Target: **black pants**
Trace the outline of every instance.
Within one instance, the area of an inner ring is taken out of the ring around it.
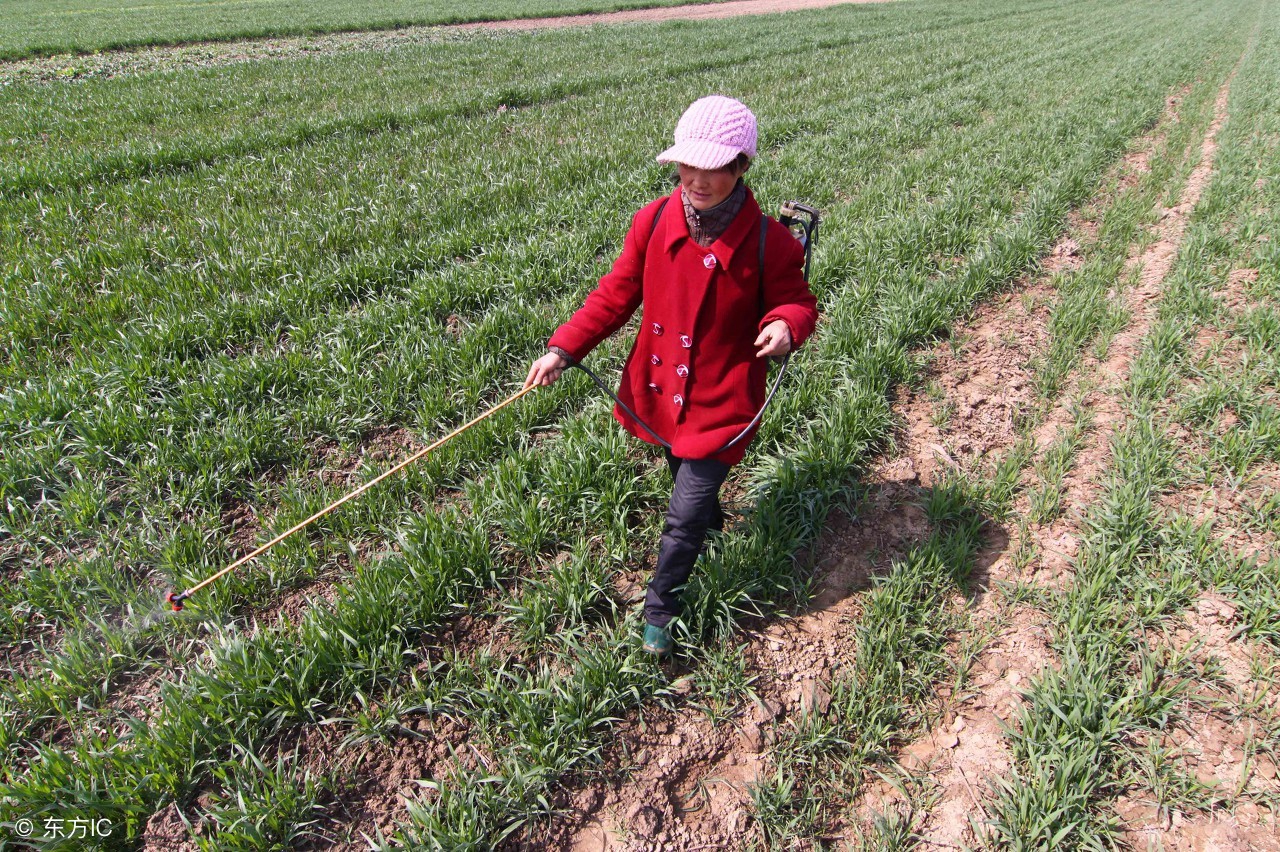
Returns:
[[[657,563],[645,600],[645,619],[651,625],[664,626],[682,610],[677,589],[685,584],[701,551],[708,529],[723,530],[723,514],[719,501],[719,492],[730,469],[729,465],[710,459],[679,459],[667,452],[667,459],[673,479],[673,491],[661,538]]]

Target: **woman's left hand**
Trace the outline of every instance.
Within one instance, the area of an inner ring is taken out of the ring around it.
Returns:
[[[760,347],[755,357],[783,356],[790,351],[792,339],[789,327],[784,320],[776,320],[764,328],[755,340],[754,345]]]

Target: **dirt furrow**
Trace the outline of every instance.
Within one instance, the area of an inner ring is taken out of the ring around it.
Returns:
[[[1029,607],[1010,607],[995,589],[1001,583],[1036,582],[1036,576],[1058,570],[1056,559],[1022,559],[1026,547],[1013,523],[988,524],[987,545],[972,576],[967,605],[971,636],[990,635],[953,693],[952,686],[938,687],[943,706],[933,727],[903,748],[898,755],[901,779],[870,783],[860,797],[856,813],[868,825],[877,815],[911,808],[903,793],[922,785],[937,801],[917,827],[925,849],[971,841],[970,817],[981,819],[988,778],[1006,772],[1011,764],[1001,729],[1020,706],[1019,689],[1052,661],[1045,615]],[[953,331],[951,345],[939,348],[923,391],[905,393],[897,405],[905,426],[896,443],[899,454],[887,467],[915,469],[926,488],[952,469],[977,479],[1019,443],[1019,420],[1038,405],[1031,366],[1048,344],[1049,307],[1053,294],[1051,273],[1027,278],[978,309],[973,319]],[[1074,251],[1065,238],[1049,256],[1063,257]]]
[[[1210,178],[1217,133],[1224,119],[1230,78],[1219,91],[1213,120],[1202,143],[1199,161],[1174,208],[1162,212],[1152,245],[1130,257],[1125,271],[1140,270],[1139,284],[1125,295],[1131,321],[1112,341],[1105,360],[1085,359],[1065,392],[1034,432],[1039,456],[1069,426],[1073,406],[1082,405],[1094,412],[1088,440],[1063,483],[1064,505],[1075,508],[1047,525],[1023,523],[1023,541],[1013,541],[992,560],[988,582],[1027,583],[1049,588],[1067,582],[1078,547],[1083,512],[1099,491],[1109,463],[1111,438],[1122,421],[1120,401],[1134,357],[1154,322],[1160,289],[1176,255],[1188,218]],[[947,848],[979,841],[980,823],[987,818],[982,802],[989,795],[993,780],[1006,774],[1011,763],[1002,728],[1022,703],[1020,692],[1053,659],[1046,617],[1038,610],[976,595],[971,630],[998,623],[997,633],[973,663],[969,688],[951,699],[935,728],[902,750],[901,764],[909,776],[926,777],[936,799],[919,824],[920,838],[926,847]],[[1172,98],[1161,124],[1122,165],[1120,185],[1125,190],[1149,170],[1149,158],[1163,141],[1163,128],[1178,118],[1179,98]],[[1044,318],[1020,317],[1006,305],[992,307],[994,315],[980,320],[975,328],[986,334],[1016,326],[1026,335],[1043,334]],[[901,796],[889,786],[869,792],[863,813],[889,810]],[[1077,246],[1068,237],[1050,255],[1049,271],[1071,264]],[[1072,231],[1096,234],[1100,222],[1074,221]],[[1006,388],[1021,379],[1015,371],[1005,371],[996,381]],[[1025,518],[1029,506],[1024,496],[1014,510]],[[1044,294],[1033,288],[1027,291],[1032,304]],[[1098,384],[1081,397],[1076,394],[1087,384]]]
[[[1192,682],[1185,702],[1188,713],[1165,731],[1145,736],[1132,745],[1136,753],[1162,754],[1194,786],[1207,806],[1202,811],[1189,813],[1165,800],[1170,791],[1156,791],[1138,783],[1116,801],[1116,812],[1125,828],[1123,835],[1133,847],[1179,852],[1210,849],[1226,852],[1276,852],[1280,845],[1273,805],[1280,798],[1279,757],[1265,744],[1280,712],[1280,695],[1271,687],[1280,672],[1280,660],[1263,645],[1242,638],[1235,630],[1236,606],[1218,593],[1205,591],[1154,644],[1188,657],[1205,676]]]
[[[1135,322],[1144,336],[1154,315],[1135,316],[1133,307],[1149,304],[1151,289],[1144,292],[1131,291],[1123,297],[1132,323],[1107,345],[1108,359],[1102,362],[1092,353],[1085,356],[1033,433],[1036,447],[1035,461],[1043,460],[1046,450],[1065,434],[1074,420],[1074,410],[1078,407],[1091,412],[1090,441],[1080,452],[1063,478],[1061,504],[1067,511],[1046,525],[1028,523],[1026,548],[1040,557],[1036,580],[1058,588],[1071,579],[1071,567],[1078,550],[1080,526],[1084,511],[1097,493],[1108,462],[1110,437],[1116,418],[1114,414],[1099,424],[1098,410],[1114,400],[1111,394],[1127,380],[1131,352],[1123,359],[1116,358],[1116,343],[1124,338],[1131,351]],[[1120,192],[1131,191],[1151,169],[1151,157],[1166,147],[1168,128],[1182,120],[1180,112],[1189,89],[1185,88],[1167,100],[1164,115],[1152,132],[1121,163],[1116,184]],[[1102,221],[1072,216],[1069,230],[1095,240]],[[1126,263],[1125,273],[1117,277],[1117,289],[1141,262],[1135,250]],[[1019,515],[1026,518],[1029,509],[1025,495],[1016,507]],[[1075,240],[1067,236],[1062,242],[1079,250]],[[1061,269],[1065,264],[1060,260],[1047,269]],[[1078,254],[1071,255],[1075,267],[1079,266]]]
[[[1213,163],[1217,150],[1216,136],[1225,122],[1230,85],[1236,74],[1234,69],[1219,90],[1214,106],[1214,116],[1202,140],[1199,161],[1187,181],[1176,205],[1161,211],[1160,221],[1154,230],[1155,241],[1127,262],[1127,270],[1140,269],[1139,284],[1127,294],[1131,320],[1127,327],[1115,336],[1108,350],[1107,358],[1099,365],[1098,372],[1105,383],[1090,402],[1096,413],[1095,446],[1106,452],[1106,443],[1123,417],[1122,394],[1131,366],[1155,319],[1161,287],[1176,258],[1191,212],[1199,201],[1212,176]]]
[[[1280,675],[1280,659],[1266,642],[1249,639],[1239,603],[1221,590],[1203,590],[1179,618],[1150,640],[1153,646],[1188,660],[1197,676],[1188,679],[1182,714],[1165,729],[1134,744],[1134,752],[1151,756],[1131,789],[1115,803],[1125,828],[1124,839],[1136,847],[1157,848],[1171,852],[1212,849],[1234,852],[1280,850],[1276,806],[1280,799],[1280,757],[1273,746],[1280,715],[1280,696],[1274,687]],[[1233,479],[1166,495],[1156,502],[1167,518],[1184,517],[1211,531],[1211,540],[1227,560],[1265,562],[1275,551],[1275,535],[1249,521],[1247,513],[1280,482],[1275,465],[1266,462],[1252,466],[1245,486]],[[1160,414],[1172,424],[1172,438],[1187,469],[1212,454],[1212,444],[1238,424],[1229,410],[1202,433],[1181,422],[1171,399]],[[1238,375],[1249,359],[1240,340],[1212,324],[1198,330],[1193,348],[1229,376]],[[1257,275],[1255,270],[1233,270],[1218,295],[1226,312],[1237,316],[1253,308],[1242,283]],[[1229,79],[1215,103],[1215,122],[1205,143],[1206,158],[1216,151],[1216,132],[1225,119]],[[1212,176],[1204,161],[1191,177],[1202,190]]]

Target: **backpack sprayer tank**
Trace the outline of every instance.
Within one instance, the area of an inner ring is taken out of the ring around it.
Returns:
[[[810,268],[813,250],[816,243],[817,231],[820,219],[820,212],[813,207],[798,201],[787,201],[782,204],[778,219],[780,223],[786,227],[804,248],[804,268],[803,272],[806,282],[810,280]]]

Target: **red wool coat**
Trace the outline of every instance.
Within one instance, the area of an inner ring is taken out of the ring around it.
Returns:
[[[638,306],[644,304],[639,334],[624,367],[618,397],[670,444],[679,458],[715,458],[732,465],[743,459],[748,439],[717,455],[716,451],[742,431],[760,409],[766,395],[767,359],[756,357],[755,338],[766,325],[781,318],[791,330],[793,350],[813,333],[817,317],[816,301],[803,277],[803,248],[784,226],[771,218],[767,225],[763,301],[758,264],[761,210],[749,190],[741,210],[724,234],[707,249],[692,241],[683,212],[681,190],[677,186],[653,228],[661,198],[636,213],[619,258],[577,312],[548,341],[581,361],[595,346],[627,322]],[[616,405],[613,415],[629,433],[652,444],[658,442]]]

